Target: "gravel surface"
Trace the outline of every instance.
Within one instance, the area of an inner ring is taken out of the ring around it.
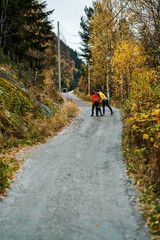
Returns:
[[[36,146],[27,151],[20,151],[17,156],[19,158],[26,157],[22,169],[17,175],[16,180],[12,183],[7,195],[0,203],[0,239],[3,240],[123,240],[127,239],[132,240],[149,240],[148,229],[146,228],[138,211],[138,205],[136,201],[137,195],[135,190],[125,172],[125,165],[121,151],[121,138],[122,128],[121,115],[119,110],[113,109],[115,114],[111,115],[109,109],[106,109],[106,115],[101,117],[90,117],[91,113],[91,105],[79,100],[70,93],[65,93],[63,96],[74,99],[78,104],[82,111],[72,124],[61,132],[55,137],[51,138],[47,143]]]

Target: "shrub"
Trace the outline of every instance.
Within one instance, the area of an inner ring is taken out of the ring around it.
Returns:
[[[141,175],[140,171],[141,172],[146,175],[143,176],[148,186],[153,185],[155,190],[160,188],[160,162],[158,161],[159,157],[159,140],[160,136],[159,132],[160,128],[160,109],[159,111],[160,104],[159,100],[160,98],[159,85],[154,72],[143,75],[139,76],[133,81],[130,95],[130,99],[126,101],[126,104],[124,109],[125,113],[126,121],[128,128],[130,137],[129,141],[137,156],[137,161],[140,161],[137,165],[137,170]],[[139,164],[142,165],[139,169]]]
[[[160,197],[160,158],[159,160],[160,152],[160,101],[159,103],[160,98],[159,83],[155,72],[153,71],[141,75],[139,74],[132,83],[131,87],[130,98],[126,102],[124,108],[123,142],[123,151],[125,160],[127,164],[127,170],[130,176],[132,176],[135,180],[135,184],[139,192],[139,196],[141,207],[144,212],[144,216],[147,221],[147,223],[150,228],[150,232],[158,236],[160,235],[160,209],[159,205]],[[160,239],[155,236],[153,239]]]

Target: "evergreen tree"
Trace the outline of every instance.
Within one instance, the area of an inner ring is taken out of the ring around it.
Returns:
[[[79,57],[77,52],[72,49],[70,49],[70,56],[75,62],[75,68],[80,70],[81,68],[81,66],[83,62]]]
[[[83,31],[79,31],[79,34],[82,40],[82,46],[81,50],[82,52],[81,56],[83,56],[87,61],[88,62],[90,60],[91,56],[91,52],[89,42],[91,36],[90,33],[92,28],[90,24],[91,19],[94,13],[94,9],[91,7],[89,7],[85,6],[85,10],[84,8],[85,14],[87,16],[82,16],[81,19],[80,26],[82,30]]]
[[[0,34],[0,46],[3,50],[3,54],[9,54],[13,62],[17,64],[22,62],[25,60],[29,61],[32,68],[37,69],[41,68],[42,57],[41,55],[45,50],[47,46],[47,42],[51,40],[53,37],[51,30],[52,29],[51,24],[47,19],[48,15],[49,15],[54,11],[45,12],[46,2],[38,3],[38,1],[30,0],[16,1],[12,0],[8,1],[7,0],[3,0],[0,5],[0,9],[1,17],[0,25],[1,29]]]

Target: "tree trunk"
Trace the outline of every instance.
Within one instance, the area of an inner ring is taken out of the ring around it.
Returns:
[[[7,14],[8,0],[3,0],[5,1],[2,1],[1,5],[0,20],[0,29],[1,33],[0,38],[0,47],[4,48],[3,47],[2,45],[3,37],[3,32],[5,32],[4,25],[4,24],[6,20]],[[5,40],[4,41],[5,43]]]

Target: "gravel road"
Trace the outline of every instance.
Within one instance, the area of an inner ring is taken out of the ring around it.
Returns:
[[[121,137],[122,127],[120,111],[114,108],[114,114],[110,115],[109,109],[106,109],[106,115],[101,117],[90,117],[91,113],[91,105],[79,100],[70,93],[65,93],[63,96],[74,99],[82,111],[72,124],[61,132],[55,137],[49,139],[47,143],[35,146],[29,150],[20,151],[17,156],[19,158],[26,156],[23,166],[16,179],[11,185],[11,190],[9,190],[7,195],[0,203],[0,239],[3,240],[123,240],[127,239],[132,240],[149,240],[148,229],[146,228],[138,211],[138,205],[136,201],[136,192],[125,172],[125,164],[121,152]]]

